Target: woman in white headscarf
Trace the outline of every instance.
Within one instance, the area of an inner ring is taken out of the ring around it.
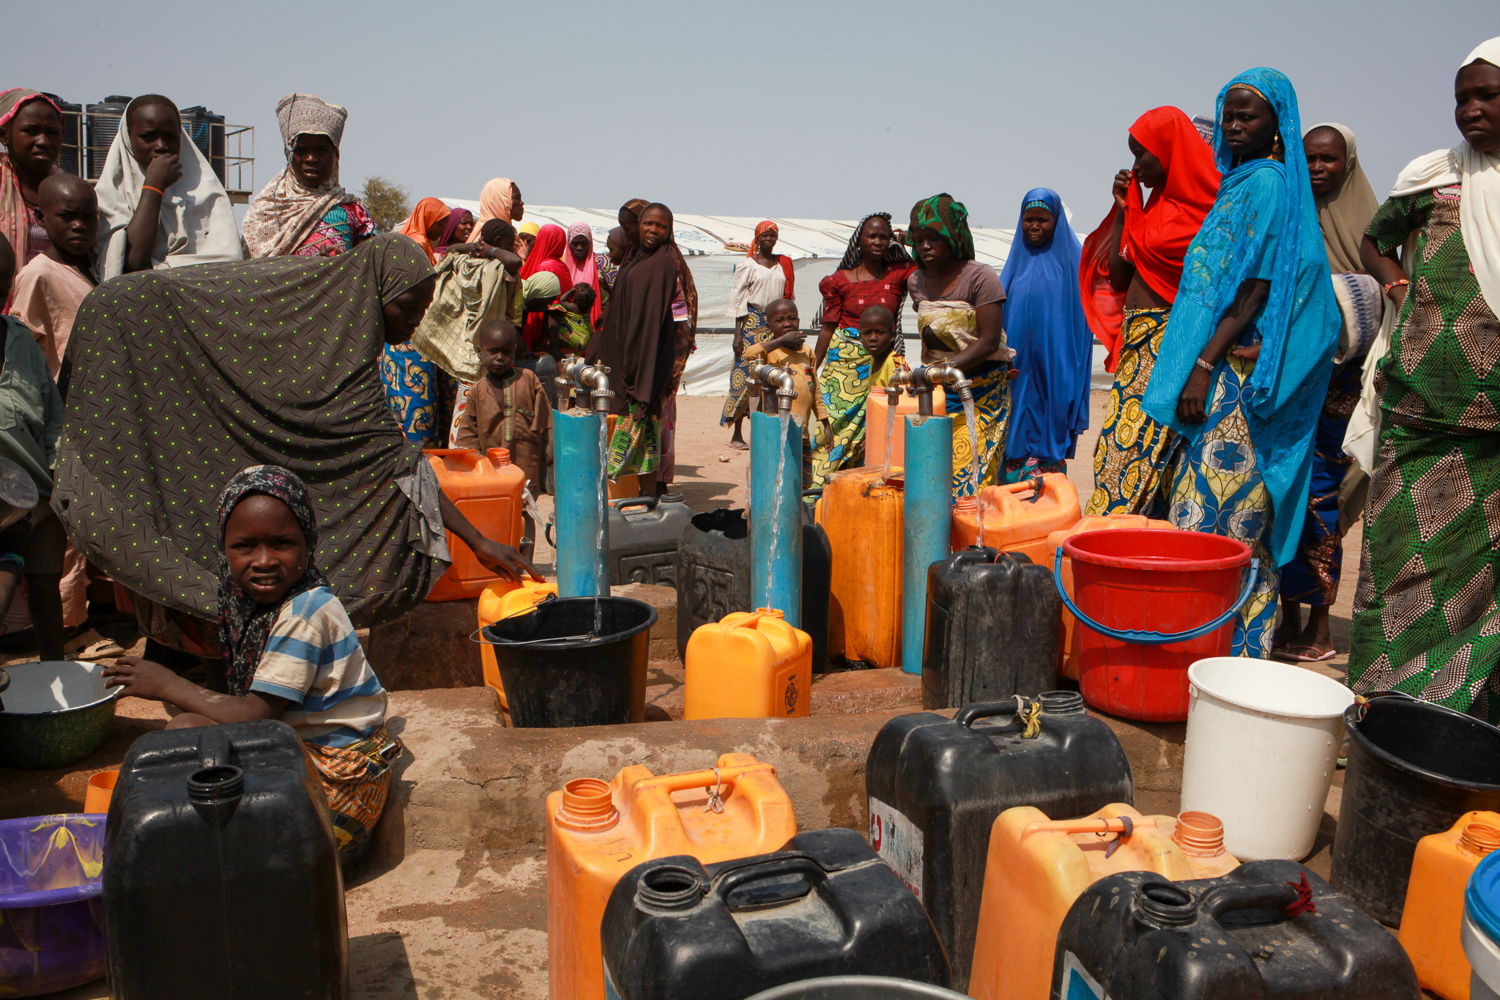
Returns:
[[[102,280],[127,272],[204,263],[238,261],[244,257],[230,199],[205,156],[191,140],[186,142],[178,109],[172,101],[157,93],[134,98],[127,106],[109,150],[96,187],[101,219],[97,261]]]
[[[279,101],[276,110],[288,164],[257,196],[243,220],[242,235],[247,256],[254,258],[287,255],[334,256],[347,252],[378,230],[364,205],[339,185],[339,149],[348,110],[313,95],[290,94]]]
[[[1455,78],[1455,120],[1463,139],[1457,146],[1418,157],[1401,172],[1391,196],[1376,212],[1362,245],[1362,260],[1399,312],[1385,351],[1373,349],[1362,406],[1376,418],[1352,425],[1346,446],[1371,473],[1360,584],[1356,596],[1348,679],[1356,692],[1394,688],[1497,723],[1500,718],[1500,588],[1500,426],[1500,60],[1500,37],[1478,46],[1462,63]]]

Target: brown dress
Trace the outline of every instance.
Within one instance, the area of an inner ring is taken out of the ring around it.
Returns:
[[[505,380],[498,382],[489,375],[480,378],[469,391],[468,402],[457,423],[456,443],[458,447],[479,450],[504,447],[510,451],[511,461],[527,474],[533,495],[546,491],[544,472],[551,456],[550,440],[551,410],[545,391],[538,376],[530,370],[517,368]]]

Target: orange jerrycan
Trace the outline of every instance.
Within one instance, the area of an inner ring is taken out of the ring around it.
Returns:
[[[1089,531],[1121,529],[1160,530],[1178,530],[1171,522],[1149,518],[1140,514],[1117,513],[1113,514],[1084,516],[1073,526],[1052,532],[1047,536],[1043,564],[1049,567],[1053,565],[1056,551],[1071,536]],[[1062,641],[1060,674],[1074,680],[1079,678],[1079,659],[1074,639],[1077,621],[1074,615],[1064,606],[1061,611]],[[1072,560],[1065,555],[1061,564],[1062,581],[1069,595],[1077,593],[1073,587]]]
[[[882,388],[870,389],[866,405],[865,466],[884,467],[888,451],[892,467],[902,467],[904,463],[905,416],[919,416],[919,400],[903,392],[899,399],[894,422],[889,418],[890,408],[887,394]],[[946,400],[944,392],[933,392],[932,397],[932,415],[941,416],[946,415]]]
[[[802,717],[809,715],[811,678],[811,640],[809,634],[786,623],[782,611],[764,608],[754,612],[733,612],[717,623],[704,624],[694,631],[685,650],[684,719]]]
[[[900,666],[903,566],[904,494],[900,470],[894,470],[887,481],[882,479],[883,469],[864,467],[837,473],[828,481],[817,509],[817,520],[829,538],[831,577],[828,640],[829,657],[859,661],[874,667]]]
[[[1420,987],[1447,1000],[1469,1000],[1472,969],[1462,946],[1465,890],[1479,861],[1500,847],[1500,814],[1473,810],[1461,816],[1451,829],[1424,837],[1417,844],[1397,938],[1412,961]]]
[[[1002,551],[1024,553],[1036,564],[1051,565],[1051,552],[1046,541],[1050,533],[1072,527],[1080,520],[1081,512],[1077,490],[1065,474],[1049,473],[1036,478],[1015,483],[982,487],[974,503],[955,503],[952,518],[952,545],[955,552],[979,543],[979,511],[984,511],[984,545]]]
[[[514,546],[519,546],[522,533],[522,495],[526,485],[526,475],[519,467],[511,464],[509,450],[496,448],[483,453],[468,449],[431,449],[424,452],[435,473],[441,490],[482,534],[491,540]],[[497,575],[480,564],[470,548],[449,531],[447,537],[452,563],[430,591],[427,601],[448,601],[478,597],[485,587],[498,579]]]
[[[658,777],[642,765],[627,766],[610,782],[589,778],[573,780],[546,798],[547,824],[549,996],[554,1000],[605,1000],[600,927],[606,903],[615,884],[625,873],[642,862],[671,855],[689,855],[706,864],[778,851],[797,832],[791,801],[777,780],[774,767],[746,754],[731,753],[720,756],[716,768]]]
[[[1049,1000],[1057,937],[1068,910],[1086,888],[1107,875],[1130,871],[1153,871],[1175,881],[1198,877],[1183,851],[1157,825],[1157,818],[1144,816],[1128,805],[1114,803],[1082,819],[1052,821],[1035,807],[1023,806],[1004,810],[992,825],[969,988],[970,995],[978,1000]]]
[[[482,630],[495,622],[527,611],[549,596],[556,597],[558,592],[556,582],[539,582],[527,579],[520,582],[499,579],[485,587],[478,600],[477,617],[481,650],[482,675],[484,683],[497,691],[502,707],[509,709],[499,672],[493,645],[483,639]]]

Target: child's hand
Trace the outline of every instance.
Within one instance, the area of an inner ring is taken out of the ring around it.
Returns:
[[[166,154],[153,157],[146,171],[146,184],[164,191],[181,178],[183,173],[180,157],[176,154]]]
[[[1261,349],[1261,343],[1257,342],[1251,345],[1233,348],[1230,353],[1235,357],[1239,359],[1249,361],[1258,359]]]
[[[134,656],[119,657],[113,666],[107,666],[102,673],[107,687],[121,689],[120,694],[160,701],[172,701],[172,694],[183,678],[163,665]]]

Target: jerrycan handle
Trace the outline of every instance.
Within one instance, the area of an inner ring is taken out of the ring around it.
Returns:
[[[628,509],[642,507],[649,511],[654,511],[658,505],[660,498],[655,496],[648,497],[642,496],[638,497],[612,501],[612,506],[622,514]]]
[[[478,465],[481,457],[479,452],[471,449],[453,448],[440,448],[436,449],[424,449],[424,455],[440,460],[445,464],[453,464],[461,466],[466,470],[471,470]]]
[[[827,881],[828,872],[812,858],[804,854],[790,853],[761,860],[747,860],[733,865],[726,871],[721,871],[714,881],[714,891],[730,910],[750,909],[784,903],[807,896],[817,885]],[[804,887],[780,887],[762,897],[736,905],[731,903],[730,896],[736,890],[756,882],[785,877],[789,875],[803,875],[809,883]]]
[[[1105,834],[1117,834],[1127,838],[1137,829],[1156,829],[1156,821],[1148,817],[1139,818],[1109,816],[1111,817],[1094,817],[1064,820],[1043,820],[1029,823],[1022,832],[1022,836],[1029,836],[1036,833],[1049,832],[1068,834],[1086,833]]]
[[[1015,722],[1026,711],[1026,699],[1019,695],[1009,700],[978,702],[964,706],[953,717],[954,723],[971,729],[976,721],[988,718],[1010,714]]]
[[[1045,483],[1042,475],[1037,475],[1030,481],[1033,491],[1030,497],[1024,498],[1023,502],[1035,504],[1041,499],[1044,494],[1045,488]]]
[[[230,744],[221,726],[199,728],[198,755],[201,768],[213,768],[230,764]]]
[[[677,791],[699,788],[707,789],[711,794],[718,788],[721,794],[727,793],[734,784],[737,778],[735,774],[723,774],[724,768],[714,767],[679,774],[656,776],[642,780],[633,787],[639,792],[662,792],[668,794]]]
[[[1250,909],[1271,909],[1290,917],[1311,910],[1310,888],[1305,890],[1296,883],[1279,881],[1239,885],[1223,885],[1210,890],[1200,899],[1197,908],[1201,914],[1216,919],[1232,911]]]

